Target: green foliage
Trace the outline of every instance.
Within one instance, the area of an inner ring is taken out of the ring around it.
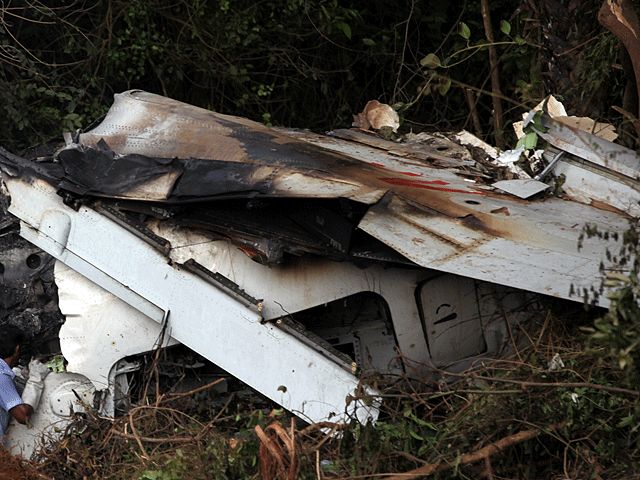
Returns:
[[[608,32],[604,32],[592,41],[589,48],[585,50],[576,69],[576,79],[570,90],[570,94],[575,96],[583,102],[603,101],[603,93],[612,89],[622,90],[624,86],[619,74],[615,74],[615,70],[611,68],[612,59],[617,59],[620,46],[616,38]]]
[[[558,331],[562,321],[552,319],[542,331],[529,333],[536,342],[520,350],[517,361],[485,362],[483,367],[440,383],[435,391],[415,384],[398,384],[383,408],[382,418],[374,425],[353,425],[340,441],[340,455],[332,457],[332,471],[338,476],[374,476],[383,472],[405,472],[427,463],[444,462],[451,466],[434,478],[478,478],[481,470],[478,466],[459,464],[461,457],[522,430],[541,429],[541,436],[529,442],[515,444],[490,458],[495,478],[554,478],[560,474],[572,478],[630,478],[639,471],[640,436],[638,430],[640,410],[634,394],[622,394],[590,387],[590,382],[595,385],[621,385],[620,371],[593,367],[601,363],[606,353],[603,349],[585,349],[586,337],[582,336],[574,325],[563,331]],[[550,351],[560,354],[566,366],[558,370],[549,370]],[[585,385],[576,387],[574,381]]]
[[[0,22],[0,42],[10,55],[0,55],[3,68],[0,74],[0,144],[23,148],[43,141],[58,140],[63,129],[86,128],[108,108],[113,93],[132,88],[140,88],[212,109],[280,124],[324,128],[351,123],[351,113],[358,112],[369,99],[390,100],[397,70],[398,49],[405,31],[402,24],[408,14],[404,2],[369,7],[332,0],[313,2],[298,0],[255,2],[247,0],[232,2],[133,0],[97,1],[90,8],[80,3],[57,0],[43,4],[36,2],[0,9],[5,14]],[[430,17],[416,6],[408,40],[416,38]]]
[[[132,478],[146,480],[259,478],[265,460],[288,462],[295,449],[297,479],[318,479],[318,468],[324,478],[373,478],[384,473],[404,473],[428,463],[446,466],[432,478],[481,478],[482,464],[461,462],[463,456],[477,452],[523,431],[537,431],[538,437],[505,445],[490,457],[495,478],[589,478],[628,479],[640,474],[640,411],[638,383],[611,361],[610,351],[577,328],[592,321],[578,305],[573,313],[563,304],[562,318],[542,311],[541,326],[528,328],[517,343],[517,355],[499,360],[485,359],[469,372],[447,374],[424,383],[406,378],[376,379],[384,400],[377,423],[362,425],[355,421],[338,435],[326,436],[318,427],[291,423],[290,413],[232,399],[222,409],[210,405],[201,412],[190,399],[184,403],[155,406],[149,400],[125,416],[110,420],[91,415],[75,418],[66,436],[41,455],[42,473],[54,478]],[[264,444],[255,433],[256,425],[267,431],[273,422],[293,440],[286,449],[260,448]],[[550,367],[555,356],[562,359],[560,366]],[[129,432],[139,434],[140,445]]]
[[[502,93],[514,98],[510,103],[517,103],[520,99],[531,106],[538,102],[540,98],[533,98],[533,85],[536,84],[535,71],[530,71],[529,64],[535,63],[537,46],[523,38],[524,17],[516,16],[512,21],[500,20],[494,28],[495,41],[491,43],[487,42],[479,5],[475,7],[471,6],[461,12],[460,17],[465,20],[457,23],[453,35],[449,34],[433,51],[420,59],[419,64],[422,68],[423,81],[415,95],[405,103],[415,109],[411,112],[420,112],[420,107],[433,105],[436,111],[442,111],[441,103],[445,103],[445,111],[454,116],[469,110],[465,91],[475,91],[479,96],[474,108],[479,117],[489,125],[493,111],[493,105],[489,92],[488,47],[495,47],[500,57],[500,74],[502,85]],[[492,3],[493,16],[503,15],[504,9]],[[511,70],[510,75],[503,75],[502,70]],[[519,93],[526,90],[529,95],[525,96]],[[470,121],[468,116],[465,123]]]
[[[582,292],[586,297],[597,298],[605,293],[610,302],[610,308],[604,315],[596,320],[592,326],[583,329],[590,334],[593,344],[605,347],[612,362],[627,373],[628,380],[633,383],[640,379],[640,250],[639,221],[633,218],[628,229],[620,240],[616,234],[610,234],[588,225],[585,229],[581,242],[590,237],[596,237],[621,243],[612,251],[606,251],[607,265],[600,265],[603,277],[602,288],[599,292]]]
[[[177,449],[170,455],[159,458],[161,464],[141,472],[138,478],[140,480],[181,480],[187,478],[195,480],[249,478],[254,474],[257,468],[257,444],[245,441],[236,443],[232,449],[228,439],[221,434],[208,439],[208,445],[203,449]]]
[[[488,85],[489,69],[479,2],[473,0],[456,9],[449,1],[364,3],[342,0],[227,1],[100,0],[92,3],[29,0],[0,8],[0,43],[2,47],[0,78],[0,143],[16,150],[45,141],[59,141],[61,131],[90,127],[110,106],[112,93],[138,87],[221,112],[246,116],[270,124],[323,129],[348,126],[367,101],[373,99],[402,106],[405,115],[410,113],[410,124],[428,123],[443,128],[462,128],[468,120],[468,108],[463,88],[470,88],[478,94],[477,110],[483,122],[490,124],[492,108]],[[544,95],[538,41],[541,32],[530,27],[537,12],[511,0],[491,1],[504,95],[529,106]],[[614,52],[607,47],[598,58],[610,59]]]

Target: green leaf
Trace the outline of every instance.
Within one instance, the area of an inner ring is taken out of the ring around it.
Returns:
[[[530,132],[525,135],[523,145],[526,150],[530,150],[535,148],[537,144],[538,136],[535,132]]]
[[[336,27],[341,30],[344,35],[350,40],[352,35],[351,28],[347,23],[343,22],[336,22]]]
[[[421,419],[412,413],[411,414],[407,416],[414,422],[419,425],[425,427],[426,427],[434,431],[438,431],[434,424]]]
[[[441,66],[441,62],[438,56],[433,53],[431,53],[426,56],[420,61],[420,65],[427,68],[434,69]]]
[[[64,363],[64,357],[61,355],[56,355],[48,362],[46,364],[47,367],[54,372],[57,373],[65,372],[66,371]]]
[[[505,35],[509,35],[511,31],[511,26],[509,22],[505,20],[501,20],[500,25],[500,29]]]
[[[470,29],[466,23],[464,22],[460,22],[458,28],[458,33],[460,36],[466,40],[469,40],[471,34]]]
[[[635,418],[633,414],[622,418],[620,422],[618,423],[617,427],[619,428],[623,428],[631,425],[635,423]]]
[[[424,441],[424,438],[419,435],[415,432],[411,430],[408,431],[408,432],[411,437],[415,439],[420,441]]]
[[[362,41],[364,45],[369,46],[375,46],[376,44],[376,43],[373,39],[369,38],[363,38]]]
[[[439,84],[437,88],[439,93],[443,96],[446,95],[450,88],[452,83],[450,78],[448,77],[444,77],[442,78],[443,82]]]
[[[519,35],[515,37],[515,41],[517,45],[524,45],[527,43],[525,39]]]

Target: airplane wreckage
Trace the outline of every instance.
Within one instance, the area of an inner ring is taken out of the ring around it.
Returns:
[[[539,134],[549,145],[541,158],[538,178],[503,179],[505,172],[518,166],[484,151],[472,157],[467,149],[442,136],[415,137],[412,142],[396,143],[358,129],[340,130],[323,135],[298,130],[272,129],[245,119],[219,114],[135,89],[118,95],[103,122],[89,132],[67,136],[66,145],[50,156],[27,159],[0,150],[0,166],[8,211],[19,220],[19,235],[28,242],[0,258],[6,286],[28,277],[40,279],[41,298],[50,298],[53,279],[45,275],[54,261],[58,300],[42,308],[49,314],[58,307],[66,319],[59,330],[59,346],[67,364],[65,372],[49,374],[31,431],[17,424],[9,429],[8,444],[28,455],[48,426],[83,408],[78,398],[112,416],[129,391],[129,374],[141,367],[135,357],[156,347],[182,344],[306,421],[376,420],[378,412],[377,390],[365,384],[368,373],[404,374],[421,379],[435,368],[467,368],[476,358],[499,355],[514,331],[531,317],[542,295],[582,303],[584,292],[600,290],[605,250],[616,246],[612,239],[590,238],[577,247],[586,223],[621,234],[638,213],[640,160],[634,152],[583,129],[564,118],[542,114]],[[540,193],[551,187],[539,180],[563,175],[561,196]],[[607,307],[607,295],[599,296],[600,307]]]

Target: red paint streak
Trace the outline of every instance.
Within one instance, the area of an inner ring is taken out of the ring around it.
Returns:
[[[445,181],[439,180],[426,181],[422,180],[412,180],[400,178],[378,178],[387,183],[394,185],[433,190],[455,193],[473,194],[480,195],[485,195],[484,192],[465,190],[453,188],[445,188],[440,186],[449,185],[449,183]]]

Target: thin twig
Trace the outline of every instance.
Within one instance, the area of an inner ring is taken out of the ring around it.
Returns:
[[[485,477],[488,480],[494,480],[493,468],[492,467],[490,457],[485,457],[484,461],[485,469],[484,473]]]
[[[392,98],[395,103],[396,100],[396,96],[402,72],[404,65],[405,56],[408,40],[410,23],[413,13],[415,4],[415,0],[412,0],[410,9],[409,14],[405,22],[405,31],[400,62],[397,75],[396,80],[394,87]]]
[[[316,449],[316,461],[315,463],[317,480],[323,480],[323,477],[321,469],[320,458],[320,451]]]
[[[128,439],[136,440],[139,446],[141,445],[141,441],[145,442],[158,444],[171,443],[190,443],[194,441],[194,437],[170,437],[158,438],[138,435],[134,435],[122,432],[116,430],[112,430],[112,433],[117,436]]]
[[[478,375],[472,373],[460,374],[451,372],[441,371],[446,375],[464,378],[470,378],[482,380],[520,385],[525,388],[530,387],[538,387],[545,388],[549,387],[562,388],[585,388],[605,391],[640,397],[640,391],[617,387],[586,382],[545,382],[527,381]]]
[[[208,390],[225,380],[225,378],[219,378],[205,385],[196,388],[186,392],[174,393],[170,393],[166,396],[171,400],[174,400],[180,398],[187,397]]]
[[[484,447],[474,452],[462,455],[458,459],[449,462],[441,461],[430,463],[405,473],[385,475],[388,480],[403,480],[430,475],[434,473],[452,468],[457,465],[464,465],[480,461],[499,453],[509,447],[532,439],[547,431],[552,431],[562,427],[564,423],[550,425],[545,429],[534,429],[521,431],[503,438]]]
[[[482,131],[480,118],[477,109],[477,99],[474,94],[472,90],[468,88],[463,89],[469,110],[469,114],[471,118],[474,129],[474,134],[481,138],[482,135]]]

